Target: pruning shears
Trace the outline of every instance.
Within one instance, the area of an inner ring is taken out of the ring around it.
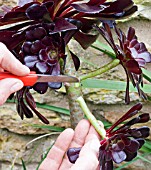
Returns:
[[[71,82],[69,83],[79,82],[79,79],[75,77],[71,76],[63,75],[50,75],[40,74],[36,74],[36,72],[32,71],[27,75],[25,76],[17,76],[11,73],[7,72],[0,72],[0,80],[7,78],[16,78],[21,80],[24,84],[24,86],[33,86],[35,83],[40,82]]]

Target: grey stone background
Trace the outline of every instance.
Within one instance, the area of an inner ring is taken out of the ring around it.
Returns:
[[[14,170],[18,170],[22,169],[21,162],[21,157],[27,164],[27,170],[35,170],[37,166],[41,159],[42,154],[53,144],[58,134],[53,134],[53,133],[49,136],[45,137],[30,144],[28,142],[42,135],[47,134],[52,132],[46,130],[42,130],[39,128],[34,128],[30,126],[27,126],[27,124],[42,124],[35,115],[34,118],[21,120],[16,111],[15,104],[7,103],[0,107],[0,170],[10,170],[11,168]],[[94,89],[83,89],[84,97],[89,107],[96,117],[102,117],[110,122],[114,122],[124,113],[135,103],[139,101],[144,102],[143,110],[141,111],[151,113],[151,106],[149,101],[141,101],[136,93],[131,93],[130,96],[132,101],[130,105],[124,105],[124,97],[125,93],[120,91],[114,91]],[[131,26],[135,28],[139,40],[145,42],[145,43],[151,53],[151,0],[135,0],[139,7],[139,11],[134,15],[130,18],[124,21],[119,21],[118,25],[124,32]],[[89,61],[95,64],[93,66],[89,66],[84,62],[82,62],[79,74],[83,74],[90,71],[95,69],[96,66],[102,66],[106,63],[108,63],[111,59],[90,47],[85,51],[81,49],[78,43],[73,40],[70,43],[70,48],[81,58]],[[58,91],[49,90],[46,94],[42,95],[33,92],[35,100],[40,103],[45,103],[51,105],[68,108],[68,101],[65,92],[63,88]],[[65,115],[55,112],[39,108],[38,110],[50,120],[50,126],[70,127],[69,117]],[[100,78],[108,79],[125,80],[125,75],[123,70],[121,66],[119,66],[100,76]],[[137,161],[135,163],[125,169],[150,170],[151,168],[150,164],[145,162]],[[16,0],[12,1],[6,0],[0,0],[0,5],[6,4],[15,6]],[[151,70],[151,64],[148,64],[146,69]],[[151,127],[151,123],[150,122],[146,125]],[[103,41],[101,37],[98,38]],[[149,83],[146,80],[145,83]],[[151,159],[150,157],[147,159]]]

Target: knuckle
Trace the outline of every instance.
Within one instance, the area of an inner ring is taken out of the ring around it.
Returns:
[[[1,93],[0,96],[0,106],[4,104],[6,100],[7,99],[5,94],[3,93]]]

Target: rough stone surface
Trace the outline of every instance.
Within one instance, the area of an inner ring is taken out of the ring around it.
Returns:
[[[14,170],[18,170],[22,169],[21,162],[21,158],[24,161],[27,167],[27,169],[31,170],[35,170],[37,167],[42,158],[42,156],[44,153],[46,154],[48,150],[53,144],[56,139],[57,135],[57,133],[50,133],[50,135],[46,137],[42,137],[42,138],[37,140],[33,142],[31,142],[32,140],[38,138],[36,137],[40,137],[33,134],[34,135],[20,135],[9,131],[5,129],[1,129],[0,132],[1,136],[0,134],[0,169],[3,170],[10,170],[11,168]]]
[[[16,111],[15,104],[11,103],[7,103],[0,107],[0,170],[10,170],[11,168],[14,170],[18,170],[22,169],[21,162],[22,157],[27,166],[27,170],[35,170],[37,166],[41,159],[42,154],[46,152],[48,149],[54,142],[57,136],[55,134],[48,137],[44,137],[32,143],[27,145],[30,141],[44,134],[52,133],[52,132],[38,128],[34,128],[26,125],[32,124],[36,124],[43,125],[35,115],[33,119],[27,119],[21,120]],[[100,119],[100,117],[107,120],[112,123],[114,122],[130,108],[134,104],[139,101],[141,101],[136,93],[130,93],[132,103],[129,105],[124,105],[124,92],[104,90],[94,89],[83,89],[84,96],[87,102],[89,107],[96,117]],[[135,0],[135,3],[138,4],[139,10],[133,17],[125,21],[119,21],[118,25],[123,31],[127,30],[129,26],[134,27],[139,40],[145,42],[145,43],[151,53],[151,30],[150,32],[151,24],[151,12],[150,14],[151,6],[151,0]],[[98,67],[100,67],[112,60],[107,56],[90,47],[87,51],[82,50],[76,41],[73,40],[70,44],[70,48],[80,57],[81,61],[81,67],[79,71],[78,70],[79,75],[84,74],[93,70]],[[49,90],[46,94],[42,95],[33,92],[34,97],[37,102],[67,108],[68,110],[68,102],[67,98],[63,88],[57,91]],[[69,116],[65,115],[52,111],[44,109],[38,108],[39,111],[47,117],[50,121],[50,126],[70,127]],[[114,79],[122,81],[126,79],[124,71],[121,66],[119,66],[96,78],[108,79],[110,80]],[[131,170],[150,170],[150,164],[139,160],[135,162],[128,167],[123,169]],[[142,112],[150,113],[151,107],[150,102],[143,102],[144,106]],[[13,6],[16,4],[16,0],[11,1],[7,0],[0,0],[0,5],[5,4]],[[149,63],[147,69],[151,71],[151,66]],[[151,121],[146,125],[151,127]],[[100,36],[99,40],[104,42]],[[150,156],[146,158],[151,160]]]

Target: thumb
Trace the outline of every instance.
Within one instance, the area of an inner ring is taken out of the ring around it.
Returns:
[[[22,81],[18,80],[20,79],[5,78],[7,79],[0,80],[0,105],[4,104],[7,99],[10,95],[11,94],[19,90],[23,87],[23,85]]]

